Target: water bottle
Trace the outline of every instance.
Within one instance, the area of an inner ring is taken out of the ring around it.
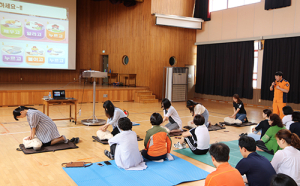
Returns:
[[[109,73],[111,73],[111,69],[110,68]]]
[[[51,92],[49,92],[49,96],[48,94],[49,99],[51,99]]]

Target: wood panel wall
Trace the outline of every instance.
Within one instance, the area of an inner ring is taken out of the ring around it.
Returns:
[[[192,14],[193,4],[193,0],[176,0],[180,6],[174,6],[170,0],[147,0],[132,7],[126,7],[122,4],[118,5],[113,5],[107,1],[98,2],[89,0],[77,0],[77,52],[76,56],[77,60],[76,71],[60,70],[30,70],[0,69],[0,83],[20,83],[24,82],[29,83],[42,82],[46,83],[69,82],[74,80],[74,78],[78,78],[80,69],[91,69],[100,70],[101,55],[109,55],[109,69],[116,73],[133,73],[137,74],[137,86],[147,86],[160,99],[162,90],[163,66],[169,66],[168,61],[171,56],[175,56],[178,62],[176,66],[182,66],[196,63],[196,46],[194,46],[196,38],[196,31],[182,28],[155,26],[155,18],[151,13],[152,10],[158,13],[178,14],[185,16]],[[125,54],[129,57],[129,64],[126,66],[122,65],[122,58]],[[162,6],[157,6],[160,2]],[[104,54],[101,52],[105,50]]]
[[[259,89],[254,89],[253,92],[253,99],[248,99],[242,98],[243,103],[245,103],[249,105],[258,106],[263,106],[272,107],[272,101],[265,100],[261,100],[260,99],[261,97],[261,90]],[[215,100],[219,100],[228,102],[232,102],[232,97],[219,96],[215,95],[210,95],[195,93],[195,97],[198,98],[208,99]],[[300,104],[288,103],[286,104],[290,106],[295,110],[300,110]],[[259,99],[260,101],[259,103]]]
[[[43,104],[43,99],[42,101],[43,96],[48,95],[49,90],[11,90],[7,91],[0,91],[0,106],[9,106],[32,105],[38,105]],[[140,88],[124,88],[116,89],[108,88],[96,89],[96,102],[103,102],[107,100],[116,101],[133,101],[135,98],[135,92],[140,91],[144,91],[148,89],[142,87]],[[93,102],[93,89],[88,89],[84,90],[84,94],[82,89],[66,89],[66,97],[70,98],[71,97],[77,99],[79,103],[83,102],[84,103],[89,103]],[[103,98],[103,94],[107,94],[107,97]]]

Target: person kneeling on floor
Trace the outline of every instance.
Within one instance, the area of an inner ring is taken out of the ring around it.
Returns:
[[[64,143],[68,143],[68,139],[63,135],[61,136],[58,131],[56,124],[52,121],[52,119],[40,111],[33,108],[23,106],[19,106],[21,107],[16,108],[13,112],[14,119],[18,121],[20,118],[24,118],[27,117],[27,120],[30,126],[31,130],[30,136],[27,137],[23,139],[24,146],[31,147],[32,147],[36,150],[39,150],[41,144],[43,146],[48,146],[64,142]],[[39,143],[38,141],[39,140],[43,143]],[[35,140],[32,143],[31,140]]]
[[[115,161],[116,165],[120,168],[122,168],[128,170],[143,170],[147,168],[147,167],[142,157],[138,147],[137,136],[135,132],[131,130],[132,128],[132,123],[129,118],[125,117],[118,119],[118,128],[120,129],[120,133],[119,133],[112,138],[108,140],[108,142],[110,146],[110,152],[106,150],[105,149],[104,153],[108,158],[116,160]]]
[[[144,143],[145,149],[141,151],[143,157],[149,160],[156,161],[162,161],[166,158],[172,156],[168,153],[170,153],[172,141],[166,129],[160,126],[160,125],[163,121],[163,120],[162,116],[158,113],[153,113],[150,118],[150,121],[153,126],[152,127],[152,128],[147,131]]]
[[[187,143],[192,152],[197,155],[202,155],[207,153],[209,148],[210,137],[209,132],[207,128],[204,124],[205,122],[205,118],[201,115],[196,115],[194,118],[193,122],[197,127],[192,129],[189,131],[183,133],[182,136],[181,141],[176,144],[174,144],[174,147],[179,149],[186,148],[186,143]]]

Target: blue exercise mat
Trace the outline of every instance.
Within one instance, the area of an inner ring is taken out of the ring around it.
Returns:
[[[126,170],[118,168],[113,159],[109,162],[113,165],[107,165],[106,166],[104,162],[100,162],[105,166],[100,166],[95,163],[94,162],[92,166],[84,168],[63,168],[66,173],[70,176],[77,185],[86,185],[93,186],[91,185],[111,186],[115,185],[130,186],[137,186],[142,185],[146,186],[161,185],[176,185],[184,182],[188,182],[200,180],[205,179],[209,173],[182,159],[178,157],[173,155],[174,159],[173,161],[165,161],[161,163],[158,162],[146,161],[147,169],[138,171],[134,170]]]

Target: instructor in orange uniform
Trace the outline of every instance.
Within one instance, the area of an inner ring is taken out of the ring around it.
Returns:
[[[286,80],[282,78],[283,74],[281,71],[279,71],[275,73],[275,82],[272,83],[270,87],[270,91],[273,91],[274,89],[273,107],[273,113],[280,115],[281,120],[284,116],[282,109],[285,105],[286,107],[287,99],[287,93],[289,92],[290,86],[289,82]]]

